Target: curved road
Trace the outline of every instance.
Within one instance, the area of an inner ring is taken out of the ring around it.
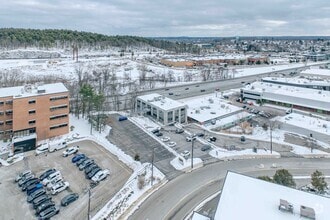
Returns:
[[[245,173],[252,176],[269,175],[273,175],[276,169],[271,168],[272,163],[276,163],[278,167],[288,169],[294,176],[305,175],[309,175],[317,169],[321,171],[326,175],[330,174],[330,159],[316,159],[294,158],[281,158],[279,159],[261,159],[241,160],[225,162],[219,162],[211,164],[186,174],[184,174],[172,180],[149,197],[129,219],[146,219],[150,220],[169,219],[183,219],[188,214],[202,201],[220,190],[222,186],[221,185],[225,177],[227,170],[234,171],[240,173]],[[257,164],[263,164],[265,168],[259,168]]]

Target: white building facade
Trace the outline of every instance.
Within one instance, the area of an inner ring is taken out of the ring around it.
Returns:
[[[168,125],[176,122],[181,123],[187,123],[187,106],[180,102],[171,99],[156,93],[152,93],[154,94],[150,94],[137,97],[136,102],[136,106],[135,110],[137,113],[141,113],[146,116],[150,117],[164,125]]]

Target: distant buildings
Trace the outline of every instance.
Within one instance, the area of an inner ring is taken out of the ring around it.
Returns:
[[[187,123],[187,106],[177,101],[168,98],[158,94],[154,93],[137,97],[136,102],[136,112],[142,113],[143,115],[148,116],[161,123],[161,124],[166,125],[177,122],[182,123]]]
[[[61,83],[54,83],[56,84],[36,85],[28,85],[15,87],[1,88],[0,91],[0,139],[13,139],[14,147],[14,151],[25,151],[34,149],[36,141],[42,140],[65,134],[69,132],[69,93],[66,87]]]

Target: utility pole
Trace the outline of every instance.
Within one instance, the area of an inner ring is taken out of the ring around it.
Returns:
[[[192,143],[191,156],[191,169],[193,169],[193,155],[194,143],[195,137],[192,138]]]
[[[314,145],[313,140],[313,135],[314,134],[310,133],[311,145],[311,153],[313,153],[313,143]]]
[[[154,180],[153,173],[154,168],[153,170],[154,166],[154,148],[153,146],[152,159],[152,166],[151,173],[152,171],[151,178],[151,186],[153,186],[153,178]]]
[[[88,220],[90,220],[90,201],[91,194],[90,190],[91,190],[89,187],[88,192]]]
[[[270,145],[271,155],[272,153],[272,128],[270,125]]]

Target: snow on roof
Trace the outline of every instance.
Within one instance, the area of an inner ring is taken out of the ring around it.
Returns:
[[[182,108],[186,107],[184,104],[178,101],[168,98],[157,93],[153,93],[151,94],[143,95],[138,97],[138,99],[142,100],[147,103],[165,111],[178,108]]]
[[[38,86],[36,85],[29,85],[13,87],[0,88],[0,97],[5,97],[12,96],[15,98],[19,98],[33,96],[34,96],[57,93],[67,92],[68,90],[64,85],[63,83],[56,83],[52,84],[47,84]]]
[[[188,112],[187,110],[188,117],[192,118],[197,121],[199,122],[203,122],[211,120],[216,118],[223,117],[226,115],[232,114],[235,112],[241,111],[243,109],[229,104],[226,101],[221,98],[220,99],[220,94],[213,94],[207,96],[199,97],[194,99],[190,99],[184,102],[188,107]]]
[[[330,81],[326,80],[314,80],[303,78],[285,78],[269,77],[265,77],[261,79],[263,80],[261,81],[280,83],[288,83],[294,85],[307,85],[314,86],[312,85],[319,86],[330,86]]]
[[[313,108],[320,109],[328,111],[330,108],[330,91],[324,91],[313,89],[299,87],[279,85],[277,84],[261,82],[255,82],[242,88],[244,92],[250,92],[255,93],[262,94],[263,99],[267,99],[269,100],[289,103]]]
[[[227,174],[215,216],[214,220],[231,219],[277,220],[300,220],[300,205],[313,208],[316,214],[316,220],[325,220],[329,219],[330,213],[330,199],[328,198],[305,192],[254,178],[235,173],[229,171]],[[279,210],[280,199],[286,200],[293,205],[294,209],[292,213]]]
[[[314,75],[326,76],[330,77],[330,69],[308,69],[303,71],[302,70],[301,74]]]
[[[196,212],[194,212],[192,217],[191,220],[210,220],[210,218],[206,216],[200,214]]]

